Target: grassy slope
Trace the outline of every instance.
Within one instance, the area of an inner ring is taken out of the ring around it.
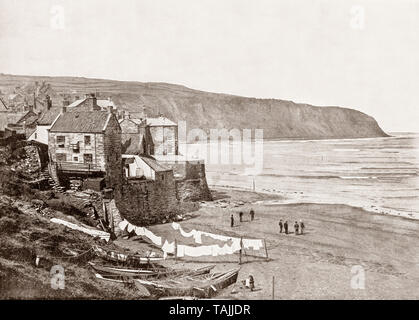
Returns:
[[[188,128],[200,128],[206,130],[213,128],[236,128],[240,129],[249,128],[264,128],[264,138],[338,138],[377,137],[386,135],[381,129],[373,118],[356,110],[336,107],[316,107],[304,104],[297,104],[290,101],[274,99],[263,99],[249,98],[223,94],[210,93],[191,89],[183,86],[163,83],[145,83],[69,77],[50,77],[16,76],[0,74],[0,89],[4,92],[10,92],[13,88],[27,84],[28,93],[34,81],[45,81],[51,85],[50,94],[55,104],[61,105],[62,98],[61,94],[82,95],[89,92],[99,92],[102,98],[110,96],[119,106],[132,112],[140,112],[145,105],[148,115],[155,115],[160,112],[176,121],[186,120]]]

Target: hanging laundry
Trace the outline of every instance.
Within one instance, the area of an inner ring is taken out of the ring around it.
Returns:
[[[243,239],[243,245],[245,249],[253,248],[253,250],[258,250],[263,247],[263,243],[261,239]]]
[[[162,251],[164,252],[164,256],[163,254],[164,259],[166,259],[168,254],[170,253],[171,254],[175,252],[175,242],[170,243],[166,240],[162,247]]]
[[[125,230],[128,224],[128,221],[124,219],[124,220],[120,222],[118,226],[119,226],[119,228],[123,231]]]
[[[182,236],[187,238],[191,237],[195,235],[196,230],[193,230],[188,233],[184,231],[180,226],[179,229],[179,230]]]
[[[136,235],[140,236],[144,236],[145,235],[145,231],[143,227],[135,227],[135,231]]]
[[[144,235],[148,238],[155,244],[159,246],[163,245],[162,244],[162,238],[157,236],[149,230],[146,228],[144,228]]]
[[[196,231],[194,235],[194,237],[195,243],[202,244],[201,234],[203,234],[199,231]]]
[[[177,245],[176,254],[177,257],[184,257],[185,249],[186,246],[184,245]]]
[[[108,242],[110,238],[110,234],[106,232],[91,228],[91,227],[83,225],[84,226],[80,226],[76,224],[60,219],[56,218],[52,218],[50,221],[54,223],[60,224],[70,228],[71,229],[77,230],[90,235],[94,237],[98,236],[102,239],[104,239]]]
[[[127,230],[130,234],[134,229],[135,231],[135,226],[130,223],[128,223],[127,228]]]

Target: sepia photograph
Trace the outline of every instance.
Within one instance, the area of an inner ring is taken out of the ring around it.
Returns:
[[[254,306],[239,301],[283,300],[419,300],[419,0],[39,0],[0,0],[0,300],[167,300],[166,316],[255,316]],[[228,301],[224,304],[211,304],[211,309],[197,307],[196,300]]]

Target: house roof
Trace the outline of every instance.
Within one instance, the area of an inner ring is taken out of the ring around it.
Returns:
[[[84,99],[79,99],[75,101],[67,106],[69,108],[76,107],[86,100],[86,98],[82,98]]]
[[[60,114],[61,110],[60,108],[54,107],[44,113],[38,121],[38,125],[51,125],[58,116]]]
[[[90,111],[78,112],[67,112],[60,115],[60,116],[51,128],[49,132],[70,132],[79,133],[77,132],[86,133],[102,133],[106,127],[112,114],[110,113],[99,111]]]
[[[147,118],[147,124],[151,126],[177,126],[177,124],[165,117],[159,117],[157,118]]]
[[[97,99],[97,105],[103,109],[109,106],[112,106],[115,110],[116,106],[113,101],[106,99]],[[82,98],[84,99],[78,99],[66,107],[71,108],[76,107],[78,106],[85,101],[86,101],[87,98]]]
[[[154,159],[150,157],[140,156],[141,159],[150,167],[155,171],[158,172],[170,171],[171,169],[158,162]]]
[[[26,112],[1,112],[0,115],[0,130],[4,130],[7,126],[9,124],[16,124],[22,117],[26,115]]]

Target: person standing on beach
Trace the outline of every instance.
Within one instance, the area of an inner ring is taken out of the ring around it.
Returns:
[[[253,208],[251,208],[250,213],[250,218],[252,222],[254,219],[255,212],[254,212]]]
[[[279,222],[280,233],[282,233],[283,227],[283,223],[281,218]]]
[[[285,234],[288,234],[288,223],[286,220],[284,223],[284,230]]]
[[[234,227],[234,217],[232,213],[230,218],[231,222],[231,227]]]
[[[300,234],[303,234],[304,232],[305,225],[304,224],[302,220],[300,218]]]
[[[239,213],[240,222],[242,222],[243,213],[241,210]]]
[[[297,221],[296,220],[294,226],[295,232],[295,234],[298,235],[299,231],[299,223],[298,225]]]

